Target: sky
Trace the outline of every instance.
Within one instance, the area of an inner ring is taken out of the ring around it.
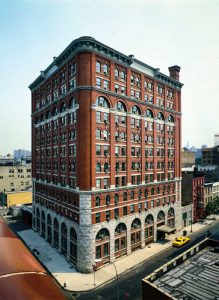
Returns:
[[[160,68],[162,73],[169,75],[168,67],[176,64],[181,67],[180,80],[184,85],[182,89],[182,146],[187,144],[199,147],[204,144],[213,146],[215,133],[219,133],[219,72],[219,0],[213,0],[54,0],[0,0],[0,7],[0,134],[0,155],[11,153],[18,148],[31,149],[31,93],[27,86],[52,62],[52,58],[59,55],[71,41],[81,36],[91,36],[103,43],[127,55],[132,54],[138,59],[153,67]]]

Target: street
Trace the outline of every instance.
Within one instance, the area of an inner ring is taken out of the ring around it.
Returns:
[[[153,271],[177,256],[189,248],[203,239],[207,235],[207,231],[210,230],[213,239],[219,239],[219,221],[215,221],[214,223],[195,233],[191,237],[191,242],[181,248],[177,249],[171,247],[165,251],[151,258],[129,272],[119,277],[119,300],[141,300],[141,280]],[[72,293],[66,294],[68,299],[89,300],[117,300],[117,289],[116,280],[115,280],[109,284],[106,284],[99,288],[93,291],[84,293],[76,294]]]

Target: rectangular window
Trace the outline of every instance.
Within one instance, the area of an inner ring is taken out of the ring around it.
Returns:
[[[104,81],[104,88],[105,90],[109,90],[109,82],[105,80]]]
[[[101,122],[101,112],[97,111],[96,114],[96,122]]]
[[[121,124],[125,125],[126,123],[126,117],[125,116],[121,116]]]
[[[95,215],[95,219],[96,223],[99,223],[100,221],[100,213],[96,213]]]
[[[131,205],[130,208],[130,212],[131,214],[134,213],[134,205]]]
[[[109,114],[108,113],[104,113],[104,122],[107,123],[109,122]]]
[[[151,200],[151,208],[155,207],[154,206],[154,200]]]
[[[108,178],[104,178],[104,189],[110,188],[109,187],[109,179]]]
[[[105,144],[104,149],[104,156],[108,156],[109,154],[109,146],[106,146]]]
[[[127,207],[125,207],[127,206],[123,207],[123,214],[124,216],[127,215]]]
[[[135,156],[135,147],[131,147],[131,156]]]
[[[104,245],[104,256],[108,256],[109,254],[109,245],[110,244],[106,243]]]
[[[109,221],[110,219],[110,210],[106,211],[106,220]]]
[[[115,93],[119,93],[119,85],[117,84],[115,84]]]
[[[101,246],[100,245],[96,247],[96,259],[100,259],[101,257]]]
[[[118,218],[119,216],[119,209],[117,207],[114,211],[115,218]]]
[[[116,239],[115,242],[115,252],[119,251],[119,239]]]
[[[101,179],[96,179],[96,188],[99,189],[101,188]]]
[[[96,80],[96,86],[100,88],[101,88],[101,79],[97,77]]]
[[[116,177],[116,187],[119,187],[120,185],[120,181],[119,183],[120,179],[119,177]]]
[[[125,87],[121,86],[121,94],[124,95],[125,95]]]
[[[96,155],[101,155],[101,146],[100,145],[96,145]]]

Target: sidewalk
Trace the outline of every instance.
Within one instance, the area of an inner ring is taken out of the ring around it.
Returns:
[[[96,285],[94,285],[94,277],[93,273],[89,274],[84,274],[80,273],[70,264],[66,261],[64,257],[60,254],[48,243],[31,229],[27,230],[20,231],[16,232],[32,251],[35,247],[39,252],[38,258],[41,262],[49,271],[64,289],[70,291],[79,292],[91,290],[111,280],[115,279],[115,270],[113,265],[109,264],[96,271],[95,277]],[[183,230],[187,231],[189,236],[191,233],[191,226],[188,226],[177,232],[168,236],[166,240],[158,243],[152,243],[144,248],[134,252],[128,256],[124,256],[113,262],[116,266],[119,275],[131,269],[151,257],[165,250],[170,247],[174,239],[182,235]],[[213,220],[206,220],[206,223],[197,223],[192,225],[193,233],[207,226],[213,222]]]

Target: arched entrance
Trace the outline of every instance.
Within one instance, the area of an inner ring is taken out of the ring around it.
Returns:
[[[96,238],[95,247],[96,245],[95,252],[95,259],[97,260],[101,260],[101,262],[96,265],[99,266],[106,263],[108,263],[110,260],[110,235],[108,229],[104,228],[97,233]]]
[[[165,233],[161,231],[159,231],[159,227],[163,226],[164,224],[165,226],[165,213],[162,211],[160,211],[157,216],[157,240],[164,239],[165,237]]]
[[[134,219],[131,225],[131,251],[134,251],[138,249],[139,248],[141,248],[141,223],[140,219],[136,218],[137,219]]]
[[[51,222],[51,217],[48,213],[47,220],[47,240],[50,244],[51,242],[52,237]]]
[[[127,253],[127,229],[125,224],[123,223],[119,223],[121,224],[118,224],[115,230],[115,258],[117,258],[123,255],[126,255]]]
[[[145,245],[151,243],[154,239],[154,219],[152,215],[150,214],[146,217],[145,222]]]
[[[71,228],[70,233],[70,261],[74,264],[76,265],[77,263],[77,236],[76,232],[74,228]]]
[[[175,213],[174,208],[170,208],[168,211],[167,221],[167,225],[174,228],[175,226]]]
[[[62,254],[66,256],[67,254],[67,228],[65,224],[66,223],[62,223],[61,228],[61,250]]]
[[[54,222],[54,247],[58,249],[59,247],[59,224],[57,219],[55,217]]]
[[[41,220],[42,235],[43,238],[45,238],[45,215],[44,211],[42,211]]]

